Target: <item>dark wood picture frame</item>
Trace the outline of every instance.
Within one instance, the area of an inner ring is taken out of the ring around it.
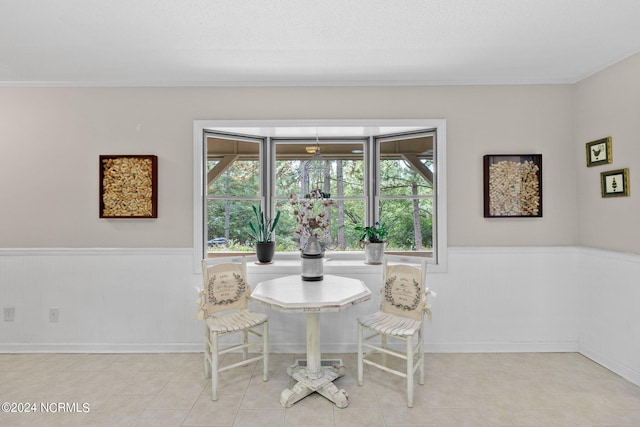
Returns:
[[[542,154],[495,154],[493,155],[485,155],[483,159],[484,169],[484,218],[495,218],[542,217]]]
[[[612,137],[607,137],[601,139],[586,143],[586,158],[587,166],[590,167],[599,165],[612,163]]]
[[[99,218],[157,218],[157,197],[158,193],[157,182],[157,156],[153,155],[99,155]]]
[[[601,194],[603,198],[616,197],[624,197],[630,195],[629,180],[629,171],[628,167],[623,169],[614,170],[601,173]]]

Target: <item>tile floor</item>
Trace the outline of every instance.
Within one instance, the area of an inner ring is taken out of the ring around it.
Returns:
[[[328,358],[342,358],[348,374],[335,382],[338,386],[347,390],[350,396],[350,407],[339,409],[317,394],[307,397],[287,410],[278,404],[279,393],[291,383],[285,369],[300,355],[286,354],[271,354],[269,382],[262,382],[261,367],[257,363],[222,374],[218,402],[210,401],[210,382],[203,377],[202,354],[0,354],[0,402],[15,402],[13,409],[35,407],[36,411],[28,413],[0,412],[0,426],[330,426],[571,426],[640,426],[640,388],[577,353],[517,353],[513,354],[428,354],[426,364],[426,385],[416,387],[415,408],[406,408],[404,380],[365,365],[365,384],[359,388],[355,382],[356,359],[354,354],[323,355]],[[44,413],[42,405],[51,412]]]

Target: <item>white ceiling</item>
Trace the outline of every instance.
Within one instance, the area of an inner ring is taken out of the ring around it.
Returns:
[[[573,83],[640,51],[640,0],[177,0],[0,0],[0,85],[356,85]]]

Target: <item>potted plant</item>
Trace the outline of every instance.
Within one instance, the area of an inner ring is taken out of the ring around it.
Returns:
[[[272,260],[275,253],[275,241],[272,239],[274,230],[280,218],[280,211],[277,212],[275,218],[269,218],[262,210],[261,206],[252,206],[255,217],[255,222],[251,221],[249,224],[251,231],[251,236],[255,243],[256,253],[259,263],[270,263]]]
[[[361,232],[360,239],[361,244],[364,248],[366,260],[367,264],[381,264],[384,254],[384,247],[388,233],[388,231],[385,223],[376,222],[373,226],[356,226],[355,230]]]

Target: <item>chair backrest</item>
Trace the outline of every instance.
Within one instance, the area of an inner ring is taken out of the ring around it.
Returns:
[[[422,260],[419,267],[402,264],[394,265],[388,265],[386,258],[383,261],[383,291],[381,308],[383,312],[410,318],[417,320],[422,320],[426,308],[425,285],[427,260]]]
[[[203,298],[202,307],[205,317],[213,314],[217,312],[238,309],[246,309],[248,300],[250,293],[250,288],[246,281],[246,258],[242,257],[241,262],[223,262],[215,264],[211,264],[206,260],[202,260],[203,294]]]

